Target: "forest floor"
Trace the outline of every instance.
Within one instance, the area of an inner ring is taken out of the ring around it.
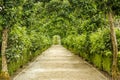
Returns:
[[[15,76],[12,80],[111,80],[109,79],[103,74],[98,70],[91,65],[87,63],[87,62],[83,60],[79,57],[73,54],[69,51],[60,45],[53,45],[53,46],[49,48],[49,49],[44,52],[39,56],[24,69]]]

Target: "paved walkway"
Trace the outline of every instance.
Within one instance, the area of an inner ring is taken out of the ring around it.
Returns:
[[[93,67],[85,61],[83,60],[79,57],[74,55],[63,47],[59,45],[55,45],[57,46],[53,46],[44,52],[43,53],[43,54],[38,57],[34,62],[30,63],[28,67],[21,72],[16,76],[15,76],[13,80],[109,80],[106,77]]]

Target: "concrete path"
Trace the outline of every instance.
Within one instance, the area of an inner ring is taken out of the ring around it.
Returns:
[[[43,53],[43,54],[38,57],[34,62],[30,63],[28,67],[21,72],[16,76],[15,76],[13,80],[108,80],[105,76],[89,64],[85,61],[83,60],[79,57],[74,55],[63,47],[59,45],[55,45],[57,46],[53,46],[44,52]]]

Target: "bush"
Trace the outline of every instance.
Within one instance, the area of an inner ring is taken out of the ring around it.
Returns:
[[[45,35],[41,35],[41,33],[39,32],[37,32],[34,30],[28,34],[26,27],[20,27],[16,25],[14,25],[16,26],[12,28],[9,34],[8,45],[6,51],[7,60],[8,66],[8,70],[11,76],[17,69],[18,69],[24,65],[25,64],[32,60],[32,59],[40,54],[51,45],[51,41],[49,37]],[[1,62],[1,58],[0,60]]]
[[[93,64],[97,67],[102,70],[102,60],[104,59],[101,54],[95,54],[92,61],[93,61]]]
[[[89,34],[85,33],[87,34],[75,35],[70,35],[63,39],[62,42],[64,46],[70,50],[83,58],[97,67],[102,70],[107,72],[111,75],[112,58],[112,48],[110,36],[110,30],[107,28],[103,28],[105,29],[99,29],[95,32]],[[120,50],[120,30],[116,29],[115,28],[116,32],[118,45],[118,49]],[[120,71],[120,55],[119,53],[118,60],[118,67]]]
[[[112,55],[111,51],[105,51],[103,55],[102,66],[104,71],[109,72],[107,73],[111,74],[112,62]]]

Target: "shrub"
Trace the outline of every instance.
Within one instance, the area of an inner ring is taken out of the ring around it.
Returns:
[[[112,66],[111,68],[112,64],[112,55],[111,51],[105,51],[103,57],[102,64],[103,70],[109,73],[110,74],[111,74],[111,70]]]
[[[107,28],[103,28],[105,29],[99,29],[95,32],[88,34],[87,33],[85,34],[86,33],[79,35],[70,35],[63,39],[62,42],[64,46],[73,52],[82,57],[86,60],[94,65],[100,69],[109,73],[110,74],[111,74],[112,58],[112,48],[110,36],[110,30]],[[118,45],[118,49],[120,50],[120,30],[116,29],[115,28],[116,32]],[[118,67],[120,71],[120,53],[118,56]]]
[[[48,48],[51,44],[51,41],[49,37],[45,35],[41,35],[41,33],[39,32],[34,31],[34,30],[30,33],[28,34],[26,27],[20,27],[16,25],[14,25],[16,26],[12,28],[9,34],[8,45],[6,51],[7,60],[8,66],[8,70],[11,76],[18,68],[19,68],[23,66],[25,64],[32,60],[33,58],[40,54],[41,54],[41,52]],[[0,68],[1,70],[1,65]],[[1,62],[1,58],[0,60]]]

